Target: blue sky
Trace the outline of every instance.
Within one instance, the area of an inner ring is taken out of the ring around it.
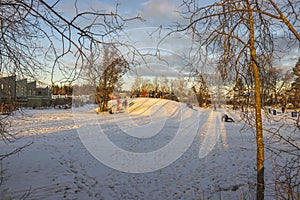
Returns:
[[[128,40],[132,41],[140,51],[155,50],[157,44],[160,40],[158,32],[154,35],[149,36],[149,34],[161,27],[163,27],[161,36],[167,33],[166,28],[174,24],[182,19],[177,11],[180,10],[180,5],[183,0],[120,0],[116,1],[106,0],[78,0],[78,9],[81,11],[85,11],[93,9],[95,10],[108,12],[114,12],[118,3],[118,13],[124,17],[129,17],[140,16],[146,21],[133,21],[127,24],[124,34],[129,37]],[[189,38],[185,36],[178,36],[180,37],[171,38],[162,45],[162,54],[169,58],[169,63],[165,64],[159,61],[151,60],[150,64],[153,70],[145,69],[142,66],[135,71],[139,73],[143,76],[159,76],[166,75],[175,76],[174,71],[180,72],[179,68],[186,64],[188,61],[184,59],[187,48],[190,44]],[[281,60],[277,61],[276,65],[284,68],[285,69],[290,69],[294,66],[299,55],[299,51],[295,50]],[[62,13],[67,16],[71,16],[74,15],[74,0],[62,0],[57,6]],[[206,5],[215,2],[212,0],[201,0],[198,4]],[[53,0],[49,0],[51,1],[56,2]]]
[[[179,13],[176,11],[179,11],[182,0],[78,0],[77,2],[79,11],[85,11],[93,9],[98,10],[102,10],[108,12],[115,11],[117,4],[118,6],[118,12],[123,16],[128,17],[132,17],[138,15],[142,17],[146,21],[140,24],[138,22],[134,25],[140,26],[144,25],[151,26],[155,26],[164,24],[169,25],[176,21],[180,19]],[[66,13],[74,13],[74,0],[64,0],[60,2],[58,7]],[[212,0],[201,0],[198,5],[206,5],[215,1]],[[48,2],[55,1],[51,0]]]
[[[126,24],[123,34],[125,43],[129,41],[140,51],[145,52],[149,51],[154,52],[156,49],[158,43],[165,34],[169,31],[165,29],[163,29],[175,24],[175,22],[182,19],[177,11],[180,9],[181,0],[120,0],[116,1],[104,0],[101,1],[97,0],[78,0],[77,5],[80,12],[92,10],[103,11],[107,13],[114,12],[118,3],[118,13],[123,17],[131,18],[139,15],[144,20],[135,20]],[[134,69],[136,73],[147,78],[158,76],[165,76],[178,77],[183,65],[186,65],[187,61],[183,57],[183,52],[186,51],[187,43],[191,41],[190,38],[187,38],[182,35],[178,38],[168,38],[160,47],[161,54],[168,59],[168,64],[151,58],[148,59],[148,66],[142,65]],[[60,12],[64,13],[64,16],[71,17],[75,15],[74,0],[63,0],[56,6]],[[125,77],[126,81],[133,78],[131,77]],[[159,27],[163,27],[158,31],[156,31]],[[72,65],[72,61],[70,61],[69,65]],[[150,36],[154,31],[156,33]],[[152,69],[148,69],[150,65]],[[129,87],[130,83],[126,85]]]

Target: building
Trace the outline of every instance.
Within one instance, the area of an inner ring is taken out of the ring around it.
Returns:
[[[27,79],[20,79],[22,80],[17,80],[16,83],[16,101],[18,105],[18,106],[22,107],[26,107],[28,102],[28,96],[27,83]]]
[[[14,75],[4,75],[0,74],[0,104],[6,104],[10,103],[15,102],[16,98],[16,76]]]
[[[5,105],[5,104],[17,106],[22,107],[47,107],[51,105],[51,89],[49,86],[39,83],[38,85],[36,81],[29,82],[25,79],[16,80],[16,75],[0,75],[0,105]]]
[[[36,107],[47,107],[51,105],[51,89],[49,86],[43,85],[37,85],[36,81],[35,81],[27,84],[27,90],[28,92],[27,97],[28,101],[27,106],[35,108]]]

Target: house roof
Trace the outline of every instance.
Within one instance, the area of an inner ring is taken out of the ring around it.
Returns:
[[[17,75],[9,74],[0,74],[0,78],[3,78],[16,76]]]
[[[40,81],[37,81],[36,83],[36,87],[39,88],[48,88],[46,87],[50,88],[52,87],[48,84],[44,83]]]

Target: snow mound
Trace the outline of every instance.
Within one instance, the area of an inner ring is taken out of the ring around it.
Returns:
[[[155,115],[155,117],[159,117],[164,116],[171,117],[179,114],[181,108],[187,109],[186,105],[181,103],[169,100],[164,99],[150,98],[136,98],[138,99],[133,99],[131,102],[132,105],[128,108],[128,113],[132,114],[133,115],[142,115],[140,116],[147,115]]]

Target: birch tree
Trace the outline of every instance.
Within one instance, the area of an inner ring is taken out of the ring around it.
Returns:
[[[199,46],[198,50],[193,50],[193,59],[197,58],[199,63],[205,65],[208,59],[214,60],[212,62],[219,63],[218,69],[224,79],[234,79],[241,72],[246,71],[250,72],[253,79],[254,87],[253,92],[255,95],[255,122],[257,155],[256,159],[257,181],[257,199],[264,199],[264,191],[265,187],[264,178],[264,172],[265,150],[263,132],[261,94],[261,80],[259,71],[262,67],[259,58],[274,58],[276,52],[283,53],[286,49],[281,48],[276,41],[283,38],[287,45],[299,44],[300,40],[299,32],[300,28],[299,13],[300,2],[296,0],[286,0],[278,1],[268,0],[264,1],[256,0],[220,0],[206,6],[199,6],[199,1],[195,0],[184,0],[182,6],[182,13],[186,23],[182,23],[178,25],[176,31],[185,32],[193,37],[194,41]]]

